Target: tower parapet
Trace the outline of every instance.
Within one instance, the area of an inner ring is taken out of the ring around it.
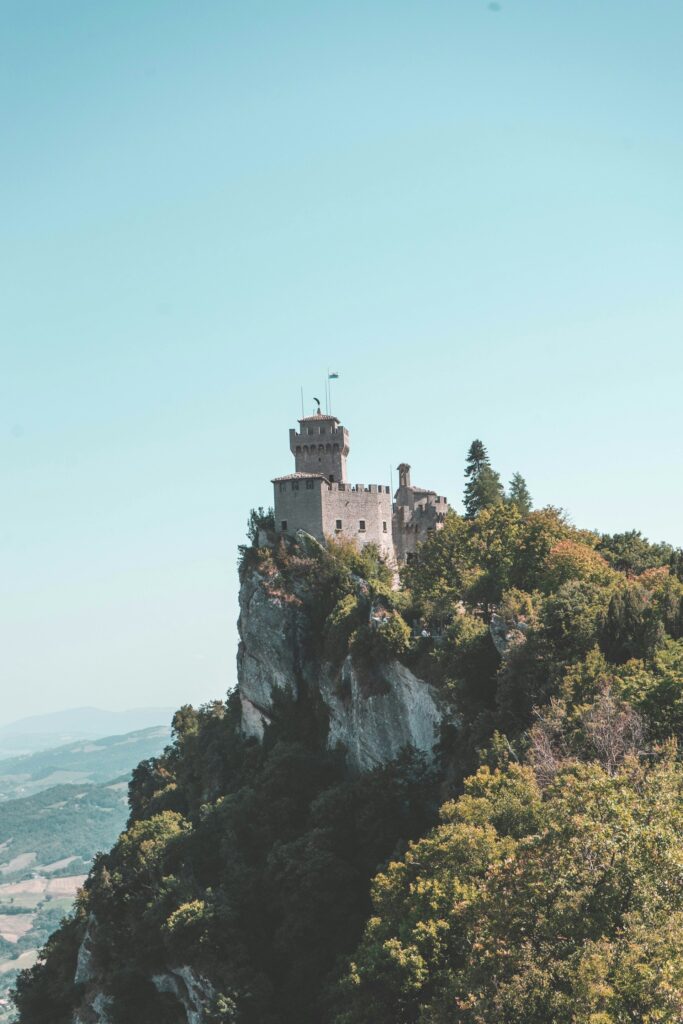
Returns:
[[[393,502],[390,488],[384,484],[348,483],[346,462],[349,452],[349,432],[335,416],[319,413],[299,420],[299,430],[290,429],[290,448],[295,460],[295,472],[274,479],[275,530],[286,535],[303,530],[320,540],[337,537],[353,540],[360,547],[370,543],[375,544],[391,566],[409,559],[433,529],[440,529],[449,507],[445,497],[411,485],[409,464],[403,463],[399,466],[399,486]]]
[[[311,472],[320,473],[332,482],[347,482],[346,460],[349,453],[349,433],[336,417],[319,413],[299,420],[299,431],[290,428],[290,449],[295,458],[295,468],[297,472]]]

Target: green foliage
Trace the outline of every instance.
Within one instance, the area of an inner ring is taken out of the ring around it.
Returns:
[[[626,1021],[679,1021],[683,1013],[683,779],[669,740],[683,736],[683,588],[674,556],[633,533],[607,538],[573,528],[558,509],[529,510],[522,500],[484,500],[472,489],[477,506],[468,519],[450,512],[402,572],[399,592],[377,548],[288,538],[249,551],[241,570],[257,569],[259,584],[296,635],[297,691],[273,690],[271,717],[261,744],[242,735],[238,694],[196,709],[185,705],[173,718],[173,741],[162,755],[142,762],[132,775],[129,824],[111,851],[98,857],[76,912],[50,940],[46,961],[23,975],[17,988],[22,1024],[67,1024],[80,994],[73,984],[76,951],[90,913],[100,924],[93,940],[93,962],[114,1001],[113,1024],[183,1020],[176,1000],[159,993],[149,979],[172,964],[187,964],[211,981],[216,996],[206,1024],[499,1024],[621,1024]],[[347,770],[341,750],[327,750],[328,712],[310,678],[337,670],[350,651],[366,698],[388,686],[387,663],[397,657],[440,691],[454,718],[444,726],[434,771],[408,750],[395,764],[356,777]],[[491,469],[479,442],[470,451],[470,482]],[[437,796],[447,800],[435,830]]]
[[[595,583],[574,579],[566,582],[546,598],[541,611],[541,625],[544,639],[549,646],[555,659],[563,663],[571,662],[584,657],[597,641],[601,619],[609,599],[609,593]]]
[[[633,658],[644,658],[651,657],[663,639],[664,629],[663,623],[657,618],[654,607],[650,607],[650,594],[637,582],[623,584],[614,590],[607,609],[601,633],[601,645],[608,659],[617,664],[625,662]]]
[[[446,515],[442,529],[432,533],[421,547],[417,557],[403,568],[401,576],[404,586],[411,592],[417,612],[432,618],[452,614],[453,608],[462,598],[463,594],[473,579],[471,558],[468,545],[469,528],[467,522],[450,510]]]
[[[328,617],[325,626],[325,642],[324,653],[326,660],[336,663],[341,662],[348,652],[351,638],[355,631],[360,626],[363,610],[359,597],[354,594],[346,594],[337,604]]]
[[[543,797],[531,769],[511,765],[504,771],[480,770],[459,800],[444,807],[442,824],[375,880],[372,911],[362,944],[350,963],[341,985],[336,1024],[447,1024],[548,1024],[616,1024],[625,1020],[678,1022],[683,1004],[683,880],[679,855],[683,840],[683,772],[672,758],[649,769],[631,760],[612,775],[596,764],[564,767]]]
[[[411,632],[409,626],[398,613],[391,613],[384,618],[376,625],[364,625],[355,632],[351,647],[352,653],[356,656],[371,657],[379,662],[402,657],[409,648],[411,640]]]
[[[524,478],[519,472],[515,472],[511,479],[507,499],[509,503],[515,506],[522,516],[526,516],[532,509],[532,501],[531,496]]]
[[[634,575],[638,575],[648,569],[659,567],[668,564],[673,554],[673,548],[667,544],[653,544],[643,537],[640,531],[633,530],[612,535],[602,535],[598,545],[598,549],[612,566],[618,571]]]
[[[548,592],[554,591],[567,582],[572,580],[589,582],[602,586],[608,586],[618,578],[602,555],[587,544],[567,539],[553,546],[547,556],[545,570],[540,584]]]
[[[616,671],[615,678],[622,694],[644,717],[652,737],[660,741],[672,736],[683,737],[683,640],[667,640],[646,664],[639,660],[628,662]]]
[[[257,546],[260,531],[261,532],[271,532],[275,530],[274,517],[274,512],[271,507],[266,511],[262,506],[257,509],[251,509],[247,525],[247,536],[252,546]]]
[[[83,922],[78,915],[65,922],[62,926],[49,940],[41,952],[41,958],[36,965],[20,974],[15,987],[14,999],[21,1020],[29,1021],[33,1024],[72,1024],[73,1013],[81,991],[74,986],[74,967],[83,932]]]
[[[434,779],[415,756],[360,778],[349,776],[339,753],[326,751],[315,708],[282,692],[274,699],[273,720],[261,745],[242,738],[234,707],[215,702],[197,710],[185,706],[174,718],[174,743],[161,758],[138,770],[132,785],[133,813],[128,827],[110,853],[99,856],[87,884],[87,911],[103,924],[93,938],[94,965],[105,973],[114,1002],[113,1021],[146,1024],[151,1020],[175,1021],[180,1007],[150,986],[149,977],[171,963],[189,963],[211,979],[220,994],[209,1018],[246,1024],[312,1024],[320,1019],[322,990],[339,954],[350,951],[358,940],[367,913],[370,878],[383,863],[431,824],[436,808]],[[64,986],[65,1006],[71,1007],[77,995],[65,978],[73,979],[76,944],[68,939],[83,932],[85,913],[57,932],[48,962],[21,977],[22,1020],[50,1021],[47,996],[57,984]],[[163,808],[170,790],[181,809]]]
[[[484,509],[494,505],[501,504],[504,500],[504,492],[499,475],[491,467],[486,448],[480,440],[475,440],[469,448],[465,473],[467,479],[464,496],[464,503],[466,511],[466,518],[471,519]]]

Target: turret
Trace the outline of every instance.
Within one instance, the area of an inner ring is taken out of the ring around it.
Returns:
[[[349,434],[336,417],[319,413],[299,420],[299,431],[290,429],[290,449],[295,458],[295,472],[323,474],[330,482],[347,483],[346,461],[349,451]]]

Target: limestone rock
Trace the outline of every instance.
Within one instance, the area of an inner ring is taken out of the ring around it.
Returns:
[[[322,675],[320,690],[329,711],[328,744],[333,747],[340,743],[346,748],[348,761],[356,770],[368,770],[395,759],[403,748],[410,745],[431,759],[434,746],[439,736],[439,727],[443,714],[436,691],[397,661],[390,662],[383,671],[383,692],[365,696],[351,657],[347,657],[341,672],[341,696],[339,684]]]
[[[273,692],[276,688],[289,689],[296,697],[302,691],[321,696],[329,717],[328,743],[332,748],[340,743],[346,748],[349,764],[357,770],[366,770],[394,759],[408,744],[431,757],[444,713],[436,690],[398,662],[392,660],[382,667],[382,692],[365,693],[351,658],[347,657],[340,671],[316,659],[312,653],[310,617],[305,587],[293,594],[283,592],[272,586],[267,576],[253,570],[244,574],[241,587],[239,628],[241,640],[238,658],[238,687],[242,708],[242,728],[246,735],[261,738],[269,715]],[[367,594],[367,584],[361,579],[354,581],[359,595]]]
[[[494,613],[491,618],[489,630],[493,643],[500,656],[504,658],[515,648],[525,642],[529,629],[528,624],[522,620],[517,620],[511,624],[501,616]]]
[[[161,974],[154,975],[151,980],[159,992],[172,994],[184,1008],[187,1024],[203,1024],[205,1012],[213,1001],[215,997],[215,990],[208,980],[200,976],[189,966],[174,967]]]

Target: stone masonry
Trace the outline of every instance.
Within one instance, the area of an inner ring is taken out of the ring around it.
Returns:
[[[295,472],[274,479],[275,530],[288,535],[303,530],[319,540],[336,537],[351,539],[361,546],[374,542],[390,564],[407,561],[433,529],[439,529],[449,507],[446,498],[410,485],[410,467],[403,463],[399,467],[399,486],[393,503],[389,486],[382,484],[348,484],[346,463],[349,450],[349,434],[336,417],[319,413],[299,420],[299,431],[290,430],[290,449],[295,459]]]

